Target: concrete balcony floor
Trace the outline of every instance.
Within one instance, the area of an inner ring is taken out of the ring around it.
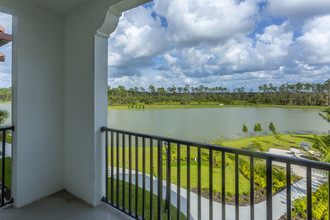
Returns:
[[[24,207],[16,209],[10,206],[5,207],[0,209],[0,219],[11,220],[17,220],[21,219],[28,220],[41,220],[45,219],[50,220],[92,220],[90,219],[96,220],[100,219],[105,220],[131,220],[132,218],[109,206],[105,204],[101,204],[94,208],[88,205],[79,199],[65,191],[60,192]]]

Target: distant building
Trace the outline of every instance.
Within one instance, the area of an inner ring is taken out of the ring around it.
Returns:
[[[12,41],[12,35],[8,34],[5,33],[5,29],[0,25],[0,47]],[[5,55],[0,52],[0,62],[4,62],[6,57]]]

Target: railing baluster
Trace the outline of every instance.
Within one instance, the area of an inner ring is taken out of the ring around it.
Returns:
[[[123,175],[122,180],[122,208],[125,213],[125,189],[126,179],[125,174],[126,176],[125,169],[126,164],[125,161],[125,146],[126,148],[125,141],[125,135],[123,132],[122,137],[122,171],[123,169],[122,173],[122,177]]]
[[[5,164],[5,152],[6,148],[5,150],[6,137],[5,139],[6,135],[6,130],[3,130],[2,135],[2,169],[1,186],[1,206],[3,206],[5,201],[4,202],[5,194]]]
[[[139,152],[138,145],[139,147],[138,140],[138,136],[135,136],[135,213],[137,218],[138,216],[138,196],[139,198],[138,193],[138,150]]]
[[[239,158],[238,154],[235,154],[235,216],[236,220],[239,220]]]
[[[167,161],[166,166],[167,170],[166,177],[166,205],[165,210],[166,208],[168,220],[172,219],[171,218],[170,212],[171,196],[171,142],[167,142],[168,146],[167,147]]]
[[[290,220],[291,220],[291,164],[289,163],[287,163],[286,168],[287,166],[286,171],[286,176],[287,188],[286,186],[287,192],[287,219]]]
[[[150,213],[150,220],[154,219],[153,218],[153,172],[154,174],[153,167],[153,139],[150,139],[150,211],[149,209]]]
[[[330,170],[328,170],[328,212],[330,212]],[[328,214],[328,220],[330,220],[330,214]]]
[[[107,203],[109,199],[108,194],[108,177],[109,173],[108,172],[109,168],[108,161],[108,131],[106,131],[105,134],[105,188],[106,186],[105,191],[105,200]]]
[[[143,177],[142,182],[142,186],[143,190],[142,195],[142,217],[144,220],[145,216],[145,189],[146,185],[145,176],[145,159],[146,161],[145,154],[145,139],[143,136],[142,141],[142,173]]]
[[[158,191],[157,189],[158,197],[157,205],[158,211],[158,219],[161,220],[162,220],[162,213],[163,215],[162,204],[163,196],[162,191],[163,186],[162,182],[163,176],[162,165],[163,167],[162,160],[162,145],[160,140],[156,140],[158,141],[157,151],[158,149],[157,155],[158,159],[157,160],[158,166],[157,164],[158,172]]]
[[[176,196],[177,208],[176,218],[180,220],[181,207],[181,145],[187,146],[187,219],[191,218],[190,207],[191,171],[191,146],[197,147],[197,211],[197,219],[205,218],[207,215],[202,215],[202,149],[209,149],[209,219],[213,220],[213,190],[214,186],[213,181],[213,151],[222,151],[222,172],[221,181],[222,219],[226,219],[226,153],[235,154],[235,218],[239,220],[239,168],[240,156],[245,156],[250,157],[250,219],[254,220],[255,216],[254,208],[255,202],[254,194],[255,190],[254,172],[255,168],[254,162],[255,158],[266,160],[266,209],[266,219],[269,220],[273,218],[272,195],[272,161],[281,162],[286,164],[287,213],[286,218],[291,220],[291,192],[291,168],[293,164],[306,167],[307,180],[306,184],[307,188],[307,219],[312,220],[312,169],[319,169],[328,171],[330,173],[330,165],[325,163],[286,157],[223,147],[169,138],[143,134],[115,129],[109,129],[104,127],[100,130],[105,133],[105,195],[102,200],[119,209],[137,219],[145,219],[146,217],[146,172],[146,154],[146,146],[145,139],[150,139],[150,211],[149,209],[150,219],[153,219],[153,196],[154,180],[153,143],[157,140],[157,165],[158,173],[157,192],[158,196],[157,201],[157,219],[163,219],[163,194],[165,189],[166,191],[166,206],[167,218],[171,219],[171,166],[172,160],[171,147],[171,143],[175,143],[177,147],[177,194]],[[1,128],[3,157],[2,164],[2,173],[1,178],[2,182],[1,191],[1,206],[6,205],[14,200],[8,200],[4,197],[5,187],[5,178],[6,130],[13,130],[13,126],[9,128]],[[134,141],[131,137],[135,137],[135,207],[133,207],[132,195],[133,173],[132,149]],[[163,183],[163,143],[168,143],[166,165],[166,189]],[[126,198],[126,190],[125,186],[126,178],[126,138],[128,135],[128,169],[129,167],[128,176],[128,193],[129,198]],[[142,202],[139,203],[139,174],[139,160],[142,159]],[[142,158],[139,158],[139,146],[142,141]],[[139,216],[139,210],[141,204],[142,206],[142,216]],[[330,208],[330,189],[328,205]],[[330,175],[328,177],[328,185],[330,185]],[[126,210],[126,202],[128,202],[128,210]],[[123,174],[122,181],[119,176]],[[123,147],[122,152],[119,147]],[[230,219],[234,216],[228,216]],[[122,162],[120,159],[122,155]],[[133,210],[135,208],[135,214]]]
[[[177,183],[177,220],[180,220],[181,202],[181,171],[180,173],[181,165],[181,148],[180,144],[177,144],[177,180],[178,178]]]
[[[117,160],[116,158],[117,166],[117,171],[116,184],[117,182],[116,187],[116,198],[117,208],[119,208],[119,171],[120,173],[119,166],[120,162],[119,145],[119,134],[117,131],[116,136],[116,152],[117,156],[116,154]]]
[[[129,199],[128,197],[129,203],[129,213],[131,216],[132,212],[132,200],[131,202],[132,194],[132,146],[131,135],[128,135],[129,147]]]
[[[225,220],[226,219],[226,215],[225,211],[226,213],[225,201],[226,197],[225,186],[225,165],[226,167],[225,160],[225,153],[226,152],[222,151],[222,183],[221,181],[222,187],[222,220]]]
[[[114,183],[114,136],[112,131],[111,133],[111,186],[110,190],[111,194],[110,193],[111,199],[111,203],[113,206],[114,202],[114,185],[113,187]]]
[[[266,210],[267,214],[267,220],[272,220],[272,163],[271,159],[267,159],[266,162],[266,194],[267,200],[266,202],[267,206]]]
[[[190,218],[190,145],[187,145],[187,219],[189,220]]]
[[[153,218],[153,205],[154,187],[154,156],[153,139],[150,139],[150,211],[149,209],[150,215],[150,220],[154,219]]]
[[[250,217],[251,215],[250,220],[254,220],[254,157],[250,157]]]
[[[311,188],[312,178],[311,168],[309,165],[307,168],[307,220],[312,220],[312,186]]]
[[[198,163],[198,176],[197,178],[198,184],[197,188],[198,186],[198,220],[201,220],[201,149],[198,145],[198,159],[197,157]]]
[[[190,145],[187,145],[187,219],[190,220]]]
[[[213,220],[213,152],[211,148],[209,151],[209,219],[212,220]]]

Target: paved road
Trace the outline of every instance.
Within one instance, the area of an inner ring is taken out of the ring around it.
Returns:
[[[273,219],[277,219],[286,213],[286,190],[283,191],[274,196],[273,197]],[[306,196],[306,179],[302,179],[296,183],[291,186],[291,190],[292,200],[296,199],[300,196]],[[255,205],[255,219],[266,219],[266,201],[264,201]],[[198,214],[197,201],[197,194],[191,192],[191,219],[197,219]],[[183,214],[187,215],[187,190],[181,187],[181,210]],[[203,219],[209,219],[209,200],[203,197],[201,198],[202,206],[202,214]],[[246,220],[250,220],[250,206],[246,206],[244,207],[240,207],[239,211],[240,215],[240,219]],[[213,215],[214,219],[220,219],[222,207],[221,203],[213,202]],[[177,187],[175,184],[171,184],[171,203],[177,208]],[[235,206],[231,205],[226,205],[226,219],[231,220],[235,214]],[[326,180],[321,177],[317,176],[313,177],[312,187],[314,190],[323,183]],[[157,187],[157,178],[153,177],[153,184],[154,194],[158,196]],[[150,191],[150,176],[146,174],[146,190]],[[138,172],[138,186],[142,188],[142,173]],[[166,185],[166,181],[163,180],[163,199],[165,199]],[[127,183],[129,178],[128,169],[125,169],[125,180]],[[135,184],[135,171],[132,171],[132,183]],[[120,167],[119,175],[119,179],[122,179],[123,175],[122,170]],[[114,175],[116,175],[116,168],[115,170]],[[110,173],[110,166],[109,171]]]

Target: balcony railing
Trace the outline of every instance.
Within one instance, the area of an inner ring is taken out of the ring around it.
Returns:
[[[273,220],[273,205],[278,205],[273,203],[273,178],[274,162],[285,167],[286,185],[284,189],[286,193],[286,211],[286,219],[291,219],[292,206],[291,202],[292,182],[292,165],[305,167],[307,207],[306,214],[308,220],[312,220],[312,169],[330,172],[330,164],[296,158],[270,154],[195,142],[182,140],[103,127],[101,131],[105,133],[106,177],[105,181],[106,191],[103,201],[137,219],[159,219],[168,218],[180,219],[183,217],[189,219],[240,219],[240,202],[239,161],[244,159],[249,162],[249,183],[250,193],[249,216],[250,220],[262,218],[257,217],[255,199],[255,161],[263,161],[266,172],[266,187],[265,216],[261,219]],[[226,205],[226,187],[234,187],[234,204],[230,213]],[[214,155],[218,155],[220,158],[221,178],[214,179]],[[213,201],[214,185],[221,182],[220,203]],[[234,172],[226,174],[227,167],[226,158],[229,154],[234,161]],[[202,189],[209,189],[208,201],[203,198]],[[229,175],[234,175],[234,183],[225,182]],[[197,182],[195,190],[196,194],[192,192],[192,181]],[[192,168],[197,169],[197,176],[192,176]],[[194,151],[196,158],[190,159]],[[201,181],[207,179],[207,186]],[[172,215],[174,210],[177,215]],[[207,158],[203,157],[207,152]],[[146,201],[149,204],[146,209]],[[145,196],[147,192],[149,199]],[[142,194],[138,192],[142,189]],[[214,203],[219,203],[216,207]]]
[[[1,149],[1,155],[0,162],[1,160],[1,165],[0,188],[1,186],[0,197],[1,201],[0,202],[0,207],[2,207],[13,202],[13,199],[11,193],[11,186],[7,185],[7,182],[10,182],[11,174],[11,148],[10,150],[10,154],[8,157],[6,146],[7,145],[6,141],[8,140],[7,137],[8,131],[14,131],[14,126],[10,126],[12,127],[8,127],[0,128],[0,135],[2,144]],[[7,181],[6,177],[10,180]]]

